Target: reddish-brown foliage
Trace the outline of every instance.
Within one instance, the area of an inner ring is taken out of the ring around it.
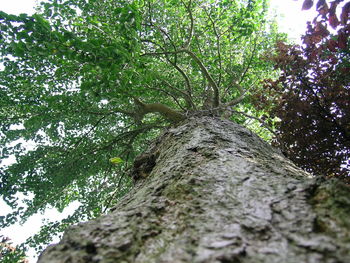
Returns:
[[[305,57],[305,49],[297,46],[289,46],[282,43],[277,44],[278,55],[273,58],[278,68],[282,69],[281,77],[277,80],[265,80],[263,92],[255,96],[255,103],[258,108],[268,110],[272,116],[277,116],[280,120],[278,127],[278,142],[284,149],[287,155],[300,166],[316,174],[324,174],[330,176],[339,176],[346,178],[349,174],[350,166],[350,75],[349,54],[329,54],[321,57],[317,54],[312,53],[309,57]],[[341,63],[345,56],[347,57],[347,63]]]
[[[267,110],[271,115],[279,118],[277,142],[291,159],[305,169],[316,174],[341,177],[350,183],[350,57],[349,40],[350,26],[349,22],[350,2],[340,7],[341,0],[336,0],[328,3],[324,0],[320,0],[315,4],[319,14],[312,23],[308,24],[307,31],[303,38],[303,46],[289,45],[282,42],[276,43],[276,55],[269,57],[281,71],[281,77],[277,80],[264,80],[264,90],[253,97],[256,107]],[[313,1],[305,0],[302,9],[308,9],[312,7]],[[339,30],[334,34],[330,33],[329,26]],[[340,19],[337,14],[337,7],[341,8]]]

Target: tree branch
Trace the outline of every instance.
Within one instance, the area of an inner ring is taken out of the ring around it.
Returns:
[[[239,91],[240,92],[240,96],[227,104],[225,105],[229,106],[233,106],[239,103],[244,99],[246,91],[244,91],[240,85],[243,81],[248,71],[251,66],[253,58],[254,57],[257,46],[257,41],[255,37],[254,47],[247,65],[244,70],[237,84],[235,78],[232,78],[232,80],[228,87],[226,89],[224,93],[226,95],[229,90],[235,86]]]
[[[134,113],[130,111],[123,110],[118,108],[113,108],[115,109],[106,112],[90,111],[92,110],[82,111],[75,111],[76,113],[80,113],[82,112],[94,115],[102,115],[104,116],[109,115],[115,113],[121,113],[129,116],[134,117]]]
[[[277,138],[278,137],[276,133],[265,123],[265,121],[260,119],[260,118],[253,116],[247,114],[243,112],[230,109],[227,109],[230,111],[234,113],[237,113],[249,118],[252,119],[256,120],[260,122],[264,128],[265,128],[270,132]]]
[[[220,86],[222,75],[222,69],[221,52],[220,37],[217,31],[214,20],[212,18],[208,12],[206,8],[205,11],[208,16],[211,22],[213,27],[214,33],[216,37],[217,46],[217,50],[219,62],[219,75],[218,86]]]
[[[178,122],[185,119],[185,116],[179,112],[174,110],[163,104],[159,103],[153,103],[147,104],[141,101],[137,98],[133,97],[135,104],[138,108],[138,112],[137,113],[141,119],[142,119],[145,114],[150,113],[159,113],[164,117],[174,123]]]
[[[240,103],[245,97],[246,92],[244,91],[243,90],[240,86],[241,85],[237,85],[239,86],[240,94],[240,96],[232,100],[227,103],[226,103],[224,107],[231,107],[236,105]]]
[[[192,1],[190,0],[188,5],[186,7],[186,5],[183,0],[181,0],[181,1],[186,8],[189,15],[190,21],[190,25],[189,36],[186,42],[183,47],[186,49],[188,48],[191,43],[194,33],[194,20],[191,8]]]
[[[148,52],[141,55],[142,56],[153,56],[168,55],[172,55],[182,53],[187,53],[199,66],[204,77],[208,80],[209,84],[213,89],[214,93],[215,98],[216,97],[217,102],[220,100],[218,100],[219,96],[218,87],[216,83],[201,60],[191,51],[187,49],[179,49],[181,50],[173,51],[153,52]],[[220,104],[218,103],[217,103],[217,105]]]
[[[180,52],[184,52],[188,54],[199,66],[203,75],[208,81],[210,86],[213,90],[214,93],[213,104],[214,107],[218,107],[220,103],[219,92],[218,86],[201,60],[191,51],[187,49],[181,49]]]
[[[191,108],[195,108],[195,106],[192,99],[192,89],[191,84],[189,78],[185,72],[175,63],[174,63],[168,59],[167,60],[182,76],[185,80],[186,85],[187,89],[187,93],[182,92],[184,93],[181,94],[186,94],[186,102],[188,102],[188,106]]]
[[[172,85],[167,81],[166,80],[162,80],[169,88],[173,90],[178,92],[183,95],[184,99],[186,102],[189,108],[193,108],[195,109],[196,107],[193,101],[191,96],[185,92],[177,88]]]
[[[251,56],[245,69],[242,75],[241,74],[240,82],[239,80],[238,84],[241,84],[245,77],[252,63],[253,58],[254,58],[257,46],[257,38],[256,36],[254,43],[253,49],[251,55]]]
[[[175,102],[182,110],[186,111],[186,109],[182,107],[180,103],[176,97],[176,94],[173,93],[166,90],[160,88],[152,87],[146,84],[148,88],[154,90],[165,93],[167,95],[171,97],[172,97]],[[187,95],[186,93],[183,94]]]
[[[149,55],[150,56],[171,55],[182,53],[185,53],[189,55],[196,63],[199,66],[204,77],[205,78],[207,79],[210,86],[213,90],[214,93],[213,104],[214,107],[218,107],[220,103],[219,92],[218,86],[203,63],[193,52],[188,49],[184,48],[183,48],[176,51],[172,51],[154,52],[150,52],[142,54],[141,56],[145,56]]]
[[[192,88],[189,77],[187,75],[176,63],[176,59],[177,60],[175,57],[175,62],[172,62],[168,57],[169,54],[167,54],[166,50],[161,46],[159,44],[152,42],[154,41],[149,41],[151,43],[158,46],[159,48],[163,50],[163,53],[160,55],[165,55],[166,57],[167,62],[173,66],[181,75],[184,78],[187,89],[187,93],[184,92],[177,89],[176,90],[181,92],[185,97],[184,97],[187,103],[189,108],[196,108],[194,102],[193,104],[192,95]],[[155,53],[146,53],[142,55],[155,55]],[[179,53],[173,52],[171,54],[176,56]],[[147,42],[148,42],[148,40],[143,40]]]
[[[109,115],[105,115],[101,117],[88,131],[84,133],[82,137],[75,143],[74,142],[73,148],[74,148],[73,150],[77,148],[82,141],[94,130],[97,128],[101,121],[102,121]]]

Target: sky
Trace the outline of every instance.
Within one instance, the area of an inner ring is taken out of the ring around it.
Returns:
[[[282,32],[288,33],[290,39],[300,44],[300,35],[305,32],[306,22],[312,20],[315,15],[315,12],[309,11],[301,11],[302,1],[288,0],[270,0],[272,9],[275,11],[280,30]],[[0,233],[11,238],[13,244],[19,244],[25,241],[30,236],[37,232],[40,228],[43,219],[49,217],[55,220],[59,220],[66,217],[67,215],[72,213],[78,204],[76,203],[69,206],[62,215],[56,209],[51,209],[44,215],[38,215],[31,217],[23,226],[16,225],[6,229],[0,229]],[[30,14],[34,12],[34,7],[38,0],[0,0],[0,11],[3,11],[7,13],[17,14],[24,13]],[[10,210],[0,198],[0,215],[5,215],[12,210]],[[30,263],[35,262],[36,260],[34,251],[30,251],[29,256]]]
[[[301,43],[300,36],[305,32],[306,28],[306,21],[312,21],[315,16],[316,16],[316,12],[313,8],[307,11],[301,11],[301,8],[303,1],[293,0],[270,0],[270,5],[272,8],[270,11],[271,13],[275,11],[279,18],[277,19],[280,31],[283,32],[288,33],[289,38],[297,43]]]
[[[25,13],[33,13],[34,11],[34,7],[37,0],[0,0],[0,10],[5,12],[8,13],[16,14]]]

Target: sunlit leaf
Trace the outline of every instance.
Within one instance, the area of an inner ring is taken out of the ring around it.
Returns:
[[[119,164],[123,162],[123,160],[119,157],[112,157],[114,158],[110,158],[109,161],[114,164]]]

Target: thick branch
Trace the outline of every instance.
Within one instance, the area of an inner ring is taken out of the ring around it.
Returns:
[[[145,114],[150,113],[160,113],[162,116],[175,123],[185,119],[185,116],[179,112],[174,110],[167,106],[163,104],[159,103],[153,103],[147,104],[134,97],[134,101],[137,106],[138,106],[139,110],[138,115],[142,118]]]
[[[203,75],[208,81],[210,86],[213,90],[214,94],[213,102],[213,106],[215,107],[219,106],[219,91],[218,87],[216,83],[203,63],[193,52],[187,49],[183,49],[179,51],[181,51],[187,53],[199,66]]]

